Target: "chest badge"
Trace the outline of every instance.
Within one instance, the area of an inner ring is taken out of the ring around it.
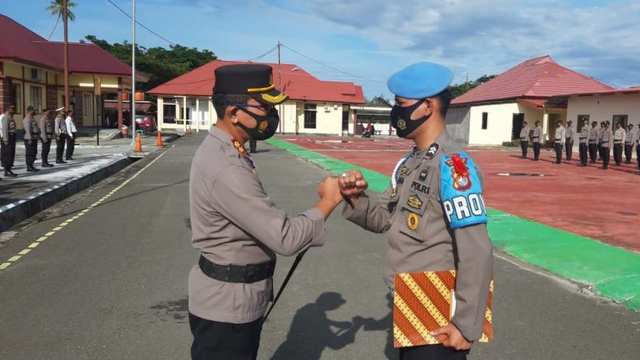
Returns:
[[[425,181],[428,175],[428,170],[426,169],[422,171],[421,172],[419,176],[419,180],[423,182]]]
[[[422,208],[423,202],[417,195],[412,195],[408,198],[407,203],[407,205],[412,208],[418,210]]]
[[[397,188],[393,188],[391,192],[391,198],[395,198],[397,194]]]
[[[419,218],[417,214],[414,213],[410,213],[408,216],[407,221],[408,227],[412,230],[416,230],[418,226],[419,222]]]
[[[400,171],[400,176],[404,176],[408,174],[409,170],[407,166],[402,166],[401,170]]]

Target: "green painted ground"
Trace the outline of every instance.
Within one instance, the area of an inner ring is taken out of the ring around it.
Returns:
[[[619,248],[584,237],[524,219],[493,209],[488,209],[489,219],[488,229],[494,245],[517,258],[568,279],[592,286],[597,293],[621,303],[640,313],[640,255],[630,251]],[[281,148],[334,173],[341,173],[349,169],[360,169],[370,184],[370,190],[380,193],[384,191],[389,183],[389,177],[380,173],[353,165],[278,139],[273,138],[268,141],[271,145]]]

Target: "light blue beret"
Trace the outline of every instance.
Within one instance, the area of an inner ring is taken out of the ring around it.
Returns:
[[[409,66],[391,76],[387,82],[388,89],[394,94],[401,97],[409,99],[422,99],[436,95],[444,90],[449,86],[453,79],[453,73],[450,69],[438,64],[427,62],[421,62]]]

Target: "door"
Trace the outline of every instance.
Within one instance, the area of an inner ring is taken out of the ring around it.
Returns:
[[[525,114],[523,113],[515,113],[513,114],[512,123],[512,140],[518,140],[520,137],[520,133],[523,127],[523,122],[525,118]]]

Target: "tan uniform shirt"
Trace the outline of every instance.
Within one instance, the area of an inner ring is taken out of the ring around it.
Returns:
[[[539,126],[538,126],[534,129],[533,134],[533,142],[536,143],[543,143],[543,135],[542,128]]]
[[[602,135],[600,143],[600,146],[604,148],[612,148],[613,134],[611,130],[612,129],[607,128],[602,130]]]
[[[598,144],[599,142],[599,128],[597,127],[591,127],[589,131],[589,144]]]
[[[602,142],[603,132],[604,134],[604,128],[602,127],[598,127],[596,131],[597,140],[597,144],[600,146]]]
[[[27,114],[23,120],[23,127],[25,132],[24,137],[25,140],[40,140],[40,129],[37,122],[33,116]]]
[[[626,131],[622,128],[618,129],[617,128],[614,134],[613,141],[614,145],[621,145],[625,143],[626,135]]]
[[[526,127],[522,128],[520,135],[520,141],[524,141],[528,142],[530,139],[530,129],[527,125]]]
[[[625,140],[625,145],[633,147],[636,136],[634,131],[632,130],[631,130],[627,132]]]
[[[65,119],[63,117],[57,116],[55,120],[54,130],[56,135],[65,134],[67,134],[67,131]]]
[[[458,269],[456,294],[457,308],[451,320],[468,340],[477,340],[482,336],[485,310],[488,298],[488,287],[492,276],[493,266],[492,246],[485,224],[473,225],[452,230],[443,209],[440,192],[441,182],[440,163],[442,156],[461,152],[462,148],[455,142],[445,130],[436,140],[439,147],[435,154],[429,155],[429,149],[414,153],[405,163],[406,171],[400,170],[400,178],[395,192],[391,185],[377,201],[373,201],[365,193],[360,197],[354,209],[348,203],[343,210],[343,217],[367,230],[377,233],[388,233],[389,244],[386,257],[385,281],[388,287],[394,289],[394,274],[438,270]],[[417,223],[413,231],[408,220],[412,213],[418,216]]]
[[[572,127],[568,127],[565,131],[565,139],[567,143],[573,143],[574,139],[573,140],[574,135],[574,131]]]
[[[16,125],[15,121],[12,116],[5,114],[3,114],[3,115],[0,121],[1,121],[1,132],[3,140],[4,141],[9,141],[9,136],[11,133],[11,135],[15,134]]]
[[[292,255],[310,246],[320,246],[324,244],[325,232],[324,216],[318,209],[312,208],[290,219],[284,211],[277,209],[264,190],[249,154],[242,155],[234,146],[231,136],[214,126],[198,150],[193,159],[190,175],[190,211],[193,236],[192,243],[210,261],[219,265],[237,265],[260,264],[275,258],[275,254]],[[215,321],[240,324],[254,321],[262,317],[273,294],[271,278],[250,284],[220,282],[205,275],[196,263],[189,275],[189,311],[199,317]]]
[[[41,131],[42,131],[42,138],[51,140],[55,137],[54,122],[53,120],[46,116],[42,116],[40,120],[39,126]]]
[[[590,136],[589,126],[588,125],[584,125],[581,129],[579,142],[581,143],[579,144],[587,144]]]
[[[565,139],[566,129],[561,124],[561,126],[556,128],[555,133],[555,137],[554,137],[556,145],[557,144],[564,144]]]

